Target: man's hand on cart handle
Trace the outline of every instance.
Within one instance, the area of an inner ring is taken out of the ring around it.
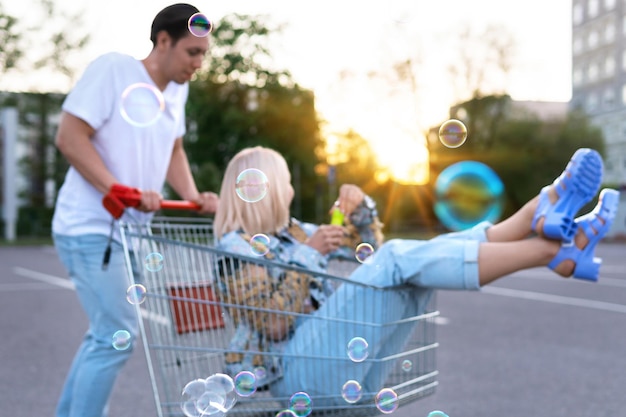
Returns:
[[[194,203],[198,205],[198,209],[197,209],[200,214],[215,214],[219,200],[219,196],[215,193],[211,192],[200,192],[198,197],[190,201],[190,203]]]
[[[155,211],[159,209],[188,209],[201,211],[204,207],[196,202],[184,201],[163,200],[161,195],[157,192],[153,191],[142,191],[137,188],[130,187],[119,184],[114,184],[109,191],[103,198],[103,205],[112,215],[115,219],[119,219],[123,214],[125,208],[132,207],[142,211]],[[217,206],[216,199],[213,207]],[[208,210],[205,212],[215,212]],[[205,193],[209,195],[214,193]]]

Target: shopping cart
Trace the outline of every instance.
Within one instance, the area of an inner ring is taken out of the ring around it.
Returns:
[[[219,250],[214,246],[212,223],[209,219],[156,217],[148,224],[138,224],[128,221],[120,221],[120,234],[125,255],[130,289],[145,289],[140,298],[135,294],[132,302],[138,312],[140,335],[144,348],[158,416],[184,416],[182,390],[189,382],[226,373],[225,355],[230,352],[229,345],[238,321],[255,314],[254,308],[244,305],[225,293],[219,284],[229,279],[250,279],[242,265],[264,268],[274,276],[283,276],[294,272],[328,280],[333,288],[347,286],[380,293],[375,298],[379,304],[362,307],[383,310],[406,288],[382,288],[370,286],[346,278],[345,274],[313,273],[309,270],[277,263],[263,257],[237,255]],[[405,317],[398,321],[382,323],[348,322],[350,326],[377,328],[393,325],[404,341],[402,349],[374,357],[369,356],[358,361],[380,373],[384,384],[378,387],[394,393],[393,404],[402,405],[433,393],[437,385],[435,319],[438,315],[433,295],[423,314]],[[380,413],[379,404],[375,404],[376,391],[359,393],[360,401],[348,401],[342,391],[319,398],[311,394],[311,411],[317,415],[363,416]],[[228,410],[227,414],[241,416],[273,416],[289,407],[290,397],[273,396],[268,386],[257,386],[253,394],[239,397],[234,407]],[[116,218],[120,218],[126,207],[138,204],[138,190],[122,187],[105,197],[104,205]],[[312,371],[339,360],[351,360],[347,356],[342,358],[319,355],[313,357],[294,357],[307,363]],[[295,320],[311,320],[307,314],[276,311],[270,313]],[[191,203],[164,201],[163,208],[198,208]],[[252,350],[238,353],[266,356],[277,353]],[[338,290],[327,302],[341,303]],[[348,381],[352,375],[338,375]],[[295,417],[302,417],[306,414],[295,412]]]

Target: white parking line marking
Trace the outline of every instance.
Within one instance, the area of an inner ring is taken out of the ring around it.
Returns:
[[[58,288],[48,284],[40,283],[34,283],[26,282],[24,283],[4,283],[0,284],[0,292],[17,291],[43,290],[51,290],[51,289],[55,290]]]
[[[544,280],[559,279],[560,277],[553,272],[543,268],[532,269],[533,275],[529,275],[522,272],[517,272],[512,274],[519,278],[527,279]],[[626,279],[615,278],[611,278],[603,276],[600,276],[598,281],[593,283],[593,285],[616,287],[626,287]],[[570,279],[570,282],[578,284],[589,285],[589,282],[584,280]],[[603,265],[601,272],[605,272]]]
[[[546,302],[558,304],[582,307],[626,314],[626,305],[586,299],[542,293],[491,286],[481,288],[481,291],[489,294],[505,296],[515,298]]]
[[[20,267],[14,267],[13,271],[16,275],[37,280],[49,284],[71,290],[75,289],[74,283],[69,280],[52,275],[39,272]],[[170,321],[168,317],[152,312],[146,310],[142,308],[141,313],[142,317],[159,324],[166,326],[170,325]]]
[[[74,284],[67,279],[61,278],[56,276],[35,271],[20,267],[14,267],[13,272],[17,275],[24,277],[33,279],[53,285],[72,290],[74,289]]]

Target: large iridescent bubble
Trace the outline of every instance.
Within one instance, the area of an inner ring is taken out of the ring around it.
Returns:
[[[438,177],[435,184],[435,197],[434,212],[444,226],[453,231],[458,231],[470,228],[483,221],[488,221],[494,223],[498,221],[503,211],[504,203],[504,185],[496,173],[491,168],[484,164],[476,161],[463,161],[452,165],[443,170]]]

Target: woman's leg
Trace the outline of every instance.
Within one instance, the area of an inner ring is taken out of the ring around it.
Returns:
[[[447,233],[436,237],[435,239],[448,239],[475,240],[493,242],[511,242],[525,239],[530,236],[532,232],[531,225],[533,217],[539,201],[539,197],[537,196],[525,204],[522,208],[506,219],[498,223],[494,224],[486,222],[481,223],[473,228],[458,232]],[[538,221],[539,228],[543,223],[543,218]]]
[[[574,239],[577,227],[574,218],[579,210],[595,196],[601,186],[603,166],[602,159],[598,152],[590,149],[579,149],[574,154],[561,174],[554,182],[540,191],[539,195],[531,200],[511,217],[489,229],[487,233],[488,240],[492,242],[501,242],[519,240],[525,238],[533,231],[542,236],[561,241],[570,241]]]
[[[390,324],[422,313],[434,289],[480,289],[479,277],[480,247],[484,244],[476,240],[450,239],[434,239],[429,241],[393,240],[386,242],[369,260],[354,271],[350,278],[356,282],[376,286],[382,289],[344,283],[311,318],[298,327],[294,336],[289,342],[284,353],[284,377],[273,388],[275,395],[287,397],[298,391],[304,391],[316,397],[319,405],[321,396],[335,396],[328,403],[341,403],[341,388],[348,379],[357,380],[363,385],[363,389],[371,393],[381,389],[387,374],[380,362],[383,352],[400,352],[411,329],[401,329],[406,337],[400,337],[398,326]],[[363,337],[369,344],[369,360],[354,362],[347,356],[347,343],[354,337]],[[525,267],[547,262],[551,259],[541,253],[541,257],[525,257],[521,261],[514,260],[516,266]],[[510,257],[521,257],[524,251],[512,249]],[[480,228],[474,231],[477,236],[484,235]]]
[[[619,194],[616,190],[605,189],[600,194],[598,204],[593,211],[576,219],[575,223],[579,225],[571,242],[563,242],[536,237],[516,242],[483,242],[479,248],[479,281],[481,286],[487,284],[500,277],[531,266],[548,266],[561,276],[568,277],[574,275],[580,278],[596,280],[600,263],[596,260],[590,265],[594,255],[595,245],[605,234],[613,220],[619,199]],[[549,190],[548,195],[551,200],[559,197],[553,190]],[[541,229],[543,219],[539,219],[537,231]],[[491,228],[485,233],[489,236]],[[528,211],[532,210],[531,204]],[[580,264],[577,268],[577,260]]]
[[[547,265],[560,249],[560,242],[539,237],[511,242],[491,242],[472,240],[436,238],[429,241],[393,240],[386,242],[369,261],[357,268],[350,277],[354,281],[386,288],[382,290],[344,283],[315,314],[300,326],[286,347],[284,361],[284,378],[273,386],[274,394],[287,397],[298,391],[305,391],[315,396],[334,396],[330,403],[340,401],[341,386],[350,378],[361,382],[365,390],[372,392],[381,389],[387,374],[380,371],[382,365],[374,360],[355,363],[347,356],[347,344],[354,337],[363,337],[369,343],[369,358],[381,360],[381,352],[400,352],[406,339],[398,336],[398,327],[387,324],[422,313],[434,289],[473,290],[519,270]],[[554,270],[565,277],[571,275],[574,265],[565,261]],[[588,240],[583,232],[579,230],[575,243],[583,248]],[[478,229],[472,232],[479,237],[482,233]]]
[[[499,278],[524,269],[541,266],[545,266],[555,257],[559,250],[560,246],[560,242],[545,239],[538,237],[534,237],[528,239],[510,242],[484,242],[480,244],[478,255],[478,272],[480,287],[488,284]]]
[[[373,362],[354,363],[347,358],[346,347],[350,338],[360,336],[368,339],[371,357],[378,358],[383,346],[397,353],[402,347],[394,326],[384,325],[422,312],[432,289],[476,289],[497,279],[523,269],[547,265],[559,251],[560,242],[539,237],[527,239],[533,229],[542,234],[545,220],[548,216],[553,233],[562,224],[573,223],[574,208],[582,205],[595,194],[599,181],[596,171],[601,172],[601,165],[590,168],[588,162],[597,162],[599,156],[593,152],[582,161],[578,152],[559,179],[507,220],[490,227],[483,225],[468,231],[450,234],[426,242],[393,240],[384,244],[368,262],[357,269],[350,278],[356,281],[383,287],[401,287],[410,283],[414,288],[402,291],[389,291],[390,299],[383,299],[387,295],[368,288],[345,284],[309,319],[299,327],[287,346],[285,353],[285,376],[274,388],[277,394],[287,396],[297,391],[302,390],[318,395],[338,396],[346,379],[354,379],[368,384],[366,388],[370,390],[380,389],[385,377],[384,373],[372,376]],[[570,261],[565,261],[554,270],[565,277],[572,273]],[[576,245],[587,245],[587,237],[576,235]],[[388,342],[395,344],[391,349]]]
[[[538,205],[539,199],[538,195],[528,202],[512,215],[506,219],[490,227],[486,231],[486,239],[490,242],[509,242],[521,240],[527,238],[532,232],[531,226],[533,217]],[[543,219],[539,219],[538,228],[540,229],[543,223]]]

